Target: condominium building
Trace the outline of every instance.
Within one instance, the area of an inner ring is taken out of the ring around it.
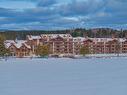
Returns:
[[[72,54],[74,55],[78,55],[80,54],[80,50],[82,46],[88,47],[90,55],[91,54],[101,54],[118,53],[127,53],[127,39],[123,38],[100,38],[76,37],[75,38],[73,37],[69,34],[41,34],[43,35],[36,36],[28,35],[24,41],[19,40],[15,41],[5,41],[5,45],[10,51],[12,55],[12,56],[21,57],[34,55],[36,54],[36,50],[39,45],[48,45],[49,47],[49,51],[50,55],[59,55],[63,54],[64,55],[68,55]]]
[[[27,41],[23,41],[19,40],[21,41],[5,41],[5,44],[6,48],[10,50],[11,56],[22,57],[26,56],[30,56],[32,54],[31,49],[31,47],[25,42]]]

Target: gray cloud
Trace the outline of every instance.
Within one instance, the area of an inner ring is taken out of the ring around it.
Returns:
[[[59,9],[59,12],[63,15],[84,15],[91,14],[92,12],[92,14],[97,12],[97,11],[101,9],[99,8],[103,8],[104,4],[101,0],[100,2],[96,0],[92,1],[94,0],[89,0],[87,1],[73,1],[70,3],[61,5],[56,9]]]
[[[119,26],[123,26],[125,29],[127,22],[127,11],[126,13],[127,8],[127,4],[126,0],[96,0],[80,1],[76,0],[68,3],[58,4],[57,1],[51,0],[42,0],[40,1],[36,0],[37,3],[37,7],[32,9],[25,9],[22,11],[15,10],[3,8],[0,8],[0,28],[4,28],[1,26],[5,26],[9,28],[13,27],[12,28],[16,26],[21,28],[25,27],[33,29],[33,28],[40,29],[40,28],[45,29],[53,29],[54,26],[55,30],[57,28],[82,27],[103,26],[113,26],[111,27]],[[27,1],[29,0],[25,0]]]
[[[50,6],[54,4],[56,4],[56,0],[40,0],[37,5],[39,7],[46,7]]]

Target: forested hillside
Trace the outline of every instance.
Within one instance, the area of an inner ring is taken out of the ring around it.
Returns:
[[[26,39],[26,35],[33,35],[48,34],[64,34],[69,33],[74,37],[84,37],[82,36],[86,37],[84,36],[93,37],[102,37],[100,38],[104,37],[102,38],[111,37],[113,35],[117,36],[118,37],[122,37],[120,38],[125,37],[126,37],[127,33],[127,30],[115,30],[107,28],[103,28],[89,29],[83,29],[77,28],[79,29],[67,30],[61,30],[51,31],[35,30],[31,30],[25,31],[27,30],[13,31],[14,30],[1,31],[0,34],[1,35],[5,36],[7,40],[13,40],[17,38],[17,39],[22,40]]]

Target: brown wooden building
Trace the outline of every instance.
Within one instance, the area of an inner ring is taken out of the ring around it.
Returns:
[[[127,39],[121,38],[91,38],[85,37],[87,38],[82,37],[78,37],[74,38],[69,34],[44,34],[39,36],[35,36],[29,35],[27,36],[25,41],[20,41],[22,40],[16,41],[6,41],[5,44],[7,48],[11,51],[11,55],[14,56],[19,57],[30,56],[35,55],[35,52],[39,44],[40,45],[47,45],[49,46],[49,50],[51,55],[70,55],[68,54],[78,55],[80,54],[80,50],[82,46],[88,47],[90,52],[90,54],[106,54],[123,53],[127,53]]]

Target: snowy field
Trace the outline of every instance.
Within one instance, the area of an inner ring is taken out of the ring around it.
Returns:
[[[33,60],[27,59],[9,59],[8,61],[0,60],[0,95],[127,95],[127,58],[109,58],[105,59],[103,58],[83,59],[56,59],[50,58],[52,59],[31,59]]]

